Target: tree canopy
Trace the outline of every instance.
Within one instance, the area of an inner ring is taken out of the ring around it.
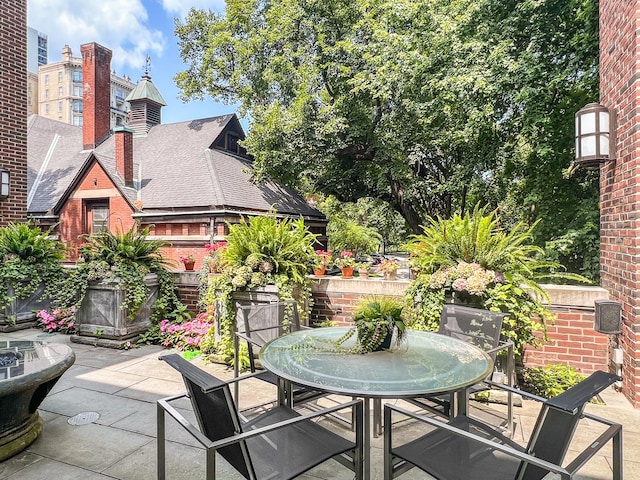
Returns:
[[[580,170],[571,177],[563,174],[573,158],[573,115],[581,106],[597,98],[598,0],[326,0],[228,0],[224,13],[193,9],[184,22],[176,21],[176,33],[186,69],[175,78],[185,100],[210,96],[219,101],[240,104],[240,114],[252,119],[245,146],[254,157],[255,181],[274,179],[295,187],[303,184],[340,200],[354,202],[365,196],[385,200],[402,215],[415,234],[430,216],[449,216],[479,202],[503,208],[515,221],[545,218],[538,230],[543,240],[558,239],[572,229],[583,229],[585,219],[597,211],[597,176]]]

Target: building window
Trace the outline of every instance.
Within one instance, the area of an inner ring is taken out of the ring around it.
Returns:
[[[62,72],[58,72],[58,82],[61,83],[62,83],[63,79],[63,74]]]
[[[78,126],[82,126],[83,124],[83,117],[78,115],[74,115],[73,118],[73,125]]]
[[[45,89],[45,100],[48,100],[49,98],[49,90],[47,89]]]
[[[75,85],[73,88],[73,96],[76,97],[82,97],[83,95],[82,86]]]
[[[62,101],[58,101],[58,112],[62,112],[63,107],[63,103]]]
[[[73,71],[73,75],[72,78],[74,83],[81,83],[82,81],[82,71],[80,70],[75,70],[77,71]]]
[[[103,201],[97,201],[87,202],[86,207],[86,221],[87,233],[90,234],[96,233],[108,229],[109,206],[108,205],[108,201],[101,200]]]
[[[45,85],[49,85],[49,76],[47,73],[44,77],[44,83]]]
[[[63,87],[59,86],[61,87],[58,87],[58,98],[61,98],[63,95]]]
[[[83,102],[80,100],[75,100],[73,103],[73,111],[77,113],[82,113],[83,111]]]
[[[48,114],[49,112],[49,104],[45,104],[45,114]]]

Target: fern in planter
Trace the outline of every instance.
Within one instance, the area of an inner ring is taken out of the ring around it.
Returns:
[[[552,278],[559,278],[588,282],[583,276],[566,273],[562,265],[544,260],[542,249],[533,244],[533,233],[538,221],[530,227],[521,222],[509,230],[501,228],[496,211],[487,213],[485,208],[476,206],[472,212],[465,215],[454,215],[451,219],[433,218],[423,228],[423,234],[413,236],[405,247],[410,254],[409,264],[416,277],[411,283],[406,293],[407,312],[411,328],[437,330],[442,306],[449,296],[454,302],[456,297],[470,300],[472,306],[510,313],[503,327],[503,334],[514,342],[516,355],[521,355],[525,344],[539,346],[541,341],[535,332],[542,332],[542,340],[546,340],[546,323],[553,320],[553,316],[546,306],[549,302],[548,296],[538,282]]]
[[[0,311],[4,310],[15,299],[25,299],[35,293],[40,284],[44,285],[43,298],[51,298],[55,292],[59,291],[66,277],[65,270],[61,264],[65,251],[64,245],[58,240],[51,236],[54,226],[43,232],[34,221],[20,223],[10,223],[4,227],[0,228],[0,257],[2,261],[0,268],[0,281],[3,285],[0,289]],[[13,292],[10,296],[9,286]]]
[[[168,262],[160,255],[160,249],[167,243],[160,240],[148,240],[149,227],[139,230],[135,225],[128,231],[115,233],[105,230],[84,237],[87,242],[80,249],[80,258],[77,263],[77,268],[73,270],[64,288],[56,298],[59,304],[65,307],[80,306],[91,282],[107,283],[119,279],[126,294],[120,308],[128,311],[129,318],[134,318],[147,298],[148,289],[145,283],[145,276],[150,273],[154,273],[158,276],[159,288],[159,296],[153,307],[153,318],[156,322],[164,315],[180,305],[171,273],[167,269]]]
[[[249,221],[243,219],[239,224],[230,224],[226,247],[220,254],[223,267],[220,274],[210,279],[203,303],[210,308],[217,304],[219,308],[219,329],[216,350],[218,354],[228,357],[232,354],[233,336],[235,329],[235,315],[234,292],[272,285],[278,287],[278,296],[280,300],[297,300],[298,309],[302,316],[308,316],[311,308],[311,282],[307,275],[316,258],[314,247],[317,236],[309,232],[302,219],[294,220],[276,218],[275,212],[268,215],[251,217]]]

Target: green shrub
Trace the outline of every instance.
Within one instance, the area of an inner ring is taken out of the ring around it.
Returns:
[[[527,368],[524,372],[524,382],[521,388],[526,391],[545,398],[552,398],[564,392],[586,378],[586,375],[582,374],[575,368],[570,366],[557,364],[553,364],[540,367]]]

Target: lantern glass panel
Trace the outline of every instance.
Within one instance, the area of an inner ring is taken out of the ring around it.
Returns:
[[[580,134],[584,135],[585,134],[595,133],[595,127],[596,117],[595,112],[586,113],[581,116],[581,125]]]
[[[599,131],[602,132],[609,132],[609,113],[604,111],[600,111],[602,112],[599,112]]]
[[[598,153],[600,157],[605,156],[609,157],[609,136],[606,134],[601,134],[600,137],[600,150]]]
[[[581,137],[581,157],[591,156],[595,155],[596,151],[596,137],[592,135],[591,136]]]

